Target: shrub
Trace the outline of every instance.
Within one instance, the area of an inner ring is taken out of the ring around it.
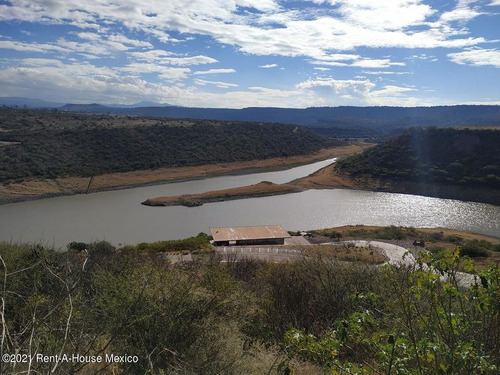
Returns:
[[[444,237],[443,232],[434,232],[429,235],[429,240],[434,241],[442,241]]]
[[[428,247],[428,251],[432,253],[432,254],[436,254],[441,251],[445,249],[444,247],[440,246],[433,245]]]
[[[479,257],[486,257],[490,256],[490,254],[488,248],[484,247],[479,241],[470,241],[463,244],[460,248],[460,256],[468,256],[472,258]]]

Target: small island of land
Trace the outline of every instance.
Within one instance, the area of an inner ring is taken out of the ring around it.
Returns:
[[[180,205],[189,207],[200,206],[205,203],[222,201],[245,198],[270,196],[271,195],[286,194],[301,191],[301,189],[297,186],[289,184],[277,184],[267,181],[263,181],[257,184],[235,188],[212,191],[199,194],[193,194],[174,196],[152,198],[142,202],[143,205],[152,206],[169,206]]]
[[[290,182],[281,190],[275,185],[263,186],[255,196],[247,186],[248,195],[234,189],[221,196],[218,192],[209,192],[201,194],[199,198],[217,196],[221,200],[238,199],[264,195],[262,189],[266,189],[265,195],[281,194],[286,193],[286,188],[295,187],[295,191],[310,189],[346,188],[411,194],[479,202],[500,205],[500,155],[498,146],[500,142],[500,131],[498,127],[484,128],[413,128],[400,135],[374,147],[364,147],[358,144],[358,150],[352,149],[347,157],[308,176]]]

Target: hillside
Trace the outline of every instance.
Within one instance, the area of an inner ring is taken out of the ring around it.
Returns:
[[[64,113],[52,111],[17,110],[10,108],[0,108],[0,183],[29,178],[54,178],[64,176],[90,176],[109,173],[206,164],[241,161],[310,154],[338,143],[293,125],[197,120],[172,120],[103,115],[91,115]]]
[[[67,112],[143,116],[163,118],[187,118],[232,121],[248,121],[295,124],[311,127],[314,132],[327,136],[356,138],[379,137],[385,137],[413,126],[435,126],[439,127],[481,125],[500,125],[500,106],[488,105],[466,105],[423,107],[355,107],[351,106],[333,107],[287,108],[265,107],[254,107],[238,109],[224,108],[204,108],[182,107],[150,102],[141,102],[131,105],[112,104],[108,105],[96,104],[60,104],[58,110]],[[24,107],[39,107],[54,108],[57,103],[45,103],[39,100],[26,98],[7,98],[0,98],[0,105]]]
[[[352,179],[393,191],[414,192],[421,194],[450,197],[469,200],[477,200],[500,204],[498,194],[500,187],[500,130],[486,129],[413,128],[401,135],[366,151],[359,155],[350,157],[339,162],[336,167],[336,172]]]
[[[475,125],[500,125],[500,106],[478,106],[468,105],[425,107],[314,107],[302,109],[289,108],[259,107],[238,109],[216,108],[160,107],[124,108],[112,108],[93,104],[91,105],[66,105],[59,109],[65,111],[96,113],[111,113],[133,115],[179,118],[190,118],[235,121],[254,121],[286,123],[308,126],[316,128],[331,135],[326,129],[333,129],[335,133],[344,134],[351,137],[362,136],[378,136],[386,134],[398,129],[403,129],[413,126],[452,126]]]

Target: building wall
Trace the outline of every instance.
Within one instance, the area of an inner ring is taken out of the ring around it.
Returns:
[[[221,241],[213,243],[217,246],[229,246],[234,245],[239,246],[262,245],[283,245],[284,243],[284,238],[274,238],[270,239],[250,239],[246,240],[228,241]]]

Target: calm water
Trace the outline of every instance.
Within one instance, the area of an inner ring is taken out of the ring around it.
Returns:
[[[85,195],[60,197],[0,206],[0,240],[19,242],[35,242],[62,247],[72,240],[86,242],[103,239],[116,244],[134,244],[142,242],[181,238],[209,231],[209,226],[236,226],[270,224],[281,224],[288,230],[316,229],[349,224],[382,225],[398,225],[420,227],[446,227],[471,231],[500,237],[500,207],[484,204],[400,194],[347,190],[312,190],[286,195],[206,204],[200,207],[146,207],[139,203],[150,197],[202,192],[251,184],[266,180],[278,183],[286,182],[309,174],[333,161],[329,160],[284,171],[237,176],[228,176]]]

